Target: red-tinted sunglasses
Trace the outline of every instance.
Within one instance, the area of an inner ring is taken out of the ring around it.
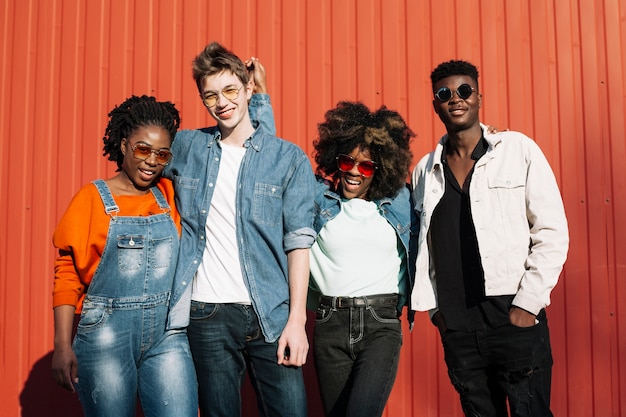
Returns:
[[[364,178],[368,178],[374,175],[375,172],[378,168],[376,162],[372,161],[366,161],[356,162],[350,155],[340,154],[336,157],[338,169],[343,172],[348,172],[352,170],[355,165],[356,165],[359,172]]]

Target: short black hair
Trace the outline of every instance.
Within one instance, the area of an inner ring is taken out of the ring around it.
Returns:
[[[379,200],[385,197],[392,198],[405,186],[411,162],[410,140],[415,136],[398,112],[390,110],[383,106],[372,112],[363,103],[342,101],[334,108],[326,112],[324,122],[318,124],[318,137],[314,142],[314,157],[317,164],[317,174],[332,180],[336,189],[341,173],[337,166],[336,157],[340,154],[348,154],[358,147],[362,150],[367,149],[378,167],[368,191],[368,199]]]
[[[155,97],[148,96],[144,95],[139,97],[133,95],[111,111],[108,115],[110,119],[106,128],[105,134],[103,138],[104,145],[103,150],[103,156],[108,156],[108,160],[116,162],[118,167],[117,171],[121,170],[124,156],[120,148],[122,139],[128,139],[137,128],[149,126],[157,126],[161,127],[168,132],[170,140],[173,140],[180,125],[180,114],[172,102],[158,102]]]
[[[466,61],[460,60],[451,60],[439,64],[432,72],[430,76],[433,87],[437,82],[444,78],[451,76],[460,75],[468,76],[473,79],[476,84],[477,89],[478,87],[478,80],[479,74],[476,66]]]

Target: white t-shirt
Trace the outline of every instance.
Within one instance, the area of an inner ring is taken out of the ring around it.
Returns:
[[[221,143],[222,151],[220,166],[205,228],[206,243],[202,260],[193,283],[192,292],[192,300],[213,303],[235,303],[250,304],[251,300],[243,279],[236,236],[236,198],[239,170],[246,148],[238,146],[231,146]]]
[[[393,293],[399,293],[399,279],[402,266],[397,236],[393,228],[379,212],[376,203],[358,198],[342,201],[340,213],[333,219],[327,222],[320,232],[311,250],[310,270],[312,279],[322,294],[330,296],[358,296]]]

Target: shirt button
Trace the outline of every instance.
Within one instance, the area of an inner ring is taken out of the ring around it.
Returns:
[[[209,183],[209,187],[213,187],[213,183]]]
[[[202,234],[200,237],[200,240],[203,240],[204,238],[204,237]]]
[[[198,261],[194,259],[193,262],[193,264],[197,264],[198,262]]]
[[[203,209],[201,212],[202,214],[206,214],[206,210]]]
[[[437,189],[433,189],[432,192],[434,193],[438,193],[438,190]]]

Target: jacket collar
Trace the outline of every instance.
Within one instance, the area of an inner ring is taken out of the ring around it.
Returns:
[[[244,143],[244,148],[251,148],[258,152],[260,151],[263,145],[263,138],[266,134],[263,130],[261,126],[258,126],[255,130],[250,138],[247,139]],[[213,133],[214,139],[210,140],[207,146],[211,147],[217,142],[221,141],[221,133],[218,127],[214,126],[215,127],[208,128],[207,133]]]
[[[442,154],[444,150],[444,144],[448,139],[448,135],[446,132],[441,138],[432,154],[432,158],[430,162],[430,172],[435,171],[442,170],[441,163]],[[494,149],[501,141],[502,139],[500,135],[488,133],[487,126],[481,123],[480,125],[482,130],[483,136],[489,145],[485,156],[487,156],[491,159],[493,156],[491,153]]]

